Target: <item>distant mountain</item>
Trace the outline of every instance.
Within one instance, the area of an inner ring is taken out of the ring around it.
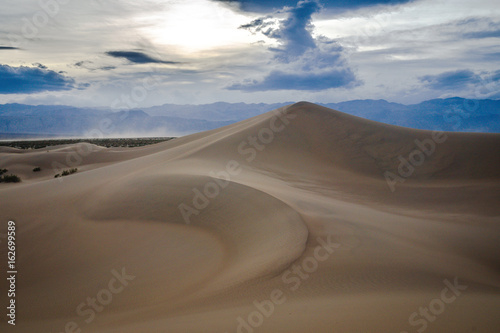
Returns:
[[[88,108],[79,108],[67,106],[8,104],[0,105],[0,138],[38,136],[178,136],[213,129],[246,119],[292,103],[259,104],[231,103],[218,102],[204,105],[181,105],[169,104],[141,109],[116,111]],[[454,97],[446,99],[435,99],[412,105],[406,105],[380,100],[356,100],[338,103],[321,104],[330,108],[361,117],[390,124],[413,128],[435,130],[479,132],[500,132],[500,100],[473,100]]]
[[[235,103],[217,102],[217,103],[201,105],[185,105],[167,104],[144,109],[141,109],[152,116],[165,116],[192,119],[200,119],[214,121],[240,121],[281,107],[287,105],[295,103],[292,102],[268,104],[262,103],[257,104]]]
[[[213,129],[233,123],[235,121],[215,121],[200,119],[193,119],[163,116],[151,116],[141,110],[133,110],[113,112],[108,110],[88,109],[83,109],[65,106],[36,106],[15,104],[0,105],[0,137],[5,139],[10,137],[14,138],[22,134],[22,137],[59,136],[90,136],[94,137],[101,136],[179,136],[201,131]]]
[[[372,120],[400,126],[422,129],[450,131],[475,132],[500,132],[500,100],[475,100],[455,97],[446,99],[435,99],[412,105],[406,105],[395,103],[391,103],[384,100],[357,100],[339,103],[322,104],[322,105],[347,113]]]

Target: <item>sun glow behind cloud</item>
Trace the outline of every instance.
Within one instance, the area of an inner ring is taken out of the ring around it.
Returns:
[[[240,45],[247,45],[262,39],[250,35],[246,32],[238,29],[239,26],[248,22],[252,18],[232,10],[224,5],[211,3],[205,0],[194,0],[172,4],[168,10],[151,16],[139,18],[141,21],[151,23],[147,27],[143,28],[143,32],[150,37],[152,42],[161,45],[173,46],[181,52],[194,52],[224,47],[234,47]]]
[[[49,70],[74,82],[63,89],[40,89],[36,92],[22,84],[18,93],[0,92],[0,103],[25,102],[36,104],[109,105],[114,99],[133,90],[136,84],[146,77],[153,76],[160,82],[141,104],[147,106],[169,103],[209,103],[221,100],[235,102],[269,102],[299,100],[323,102],[370,98],[412,103],[449,94],[447,90],[431,88],[418,78],[466,70],[485,77],[497,71],[500,51],[500,9],[493,0],[430,0],[406,1],[373,0],[378,6],[360,6],[346,10],[342,4],[352,4],[357,1],[301,0],[302,5],[317,2],[323,7],[306,17],[295,11],[296,20],[286,21],[300,2],[290,0],[289,7],[279,10],[285,0],[261,0],[265,8],[260,12],[245,10],[246,0],[233,1],[197,0],[133,0],[69,2],[43,26],[38,26],[37,38],[24,38],[22,48],[11,44],[10,34],[21,36],[35,13],[44,13],[39,0],[1,0],[0,5],[0,65],[10,66],[15,76],[24,83],[41,64]],[[339,73],[353,74],[357,84],[346,86],[338,83]],[[453,94],[463,97],[474,97],[474,90],[461,85]],[[498,89],[494,88],[489,96],[498,97]],[[48,76],[42,76],[46,84],[53,84]],[[391,7],[379,3],[394,3]]]

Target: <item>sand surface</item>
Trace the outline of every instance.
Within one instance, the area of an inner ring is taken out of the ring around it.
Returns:
[[[149,146],[130,149],[72,145],[25,151],[0,148],[0,166],[22,177],[20,184],[0,184],[0,233],[5,236],[7,220],[15,220],[17,228],[16,328],[9,326],[2,312],[1,332],[200,332],[500,332],[500,135],[475,133],[436,133],[381,124],[302,102],[229,126]],[[55,180],[53,164],[79,168],[76,174]],[[1,270],[6,271],[5,238],[0,238]],[[1,279],[2,309],[6,307],[7,280]],[[400,168],[401,158],[414,160],[413,170]],[[386,180],[386,175],[399,177],[391,187]],[[38,165],[43,172],[31,172]]]

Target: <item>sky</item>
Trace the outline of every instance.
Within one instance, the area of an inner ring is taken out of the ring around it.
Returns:
[[[303,100],[320,103],[338,102],[357,99],[380,99],[407,104],[411,104],[430,99],[452,97],[500,99],[500,7],[497,0],[305,0],[301,1],[281,0],[89,0],[1,0],[0,5],[0,103],[51,104],[120,109],[137,108],[165,104],[205,104],[219,101],[254,103],[290,102]]]

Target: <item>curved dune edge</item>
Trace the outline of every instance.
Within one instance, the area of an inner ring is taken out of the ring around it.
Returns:
[[[397,170],[396,157],[411,152],[417,140],[427,140],[432,133],[375,123],[307,103],[300,103],[229,126],[140,149],[124,150],[101,150],[84,157],[79,172],[60,181],[49,175],[31,178],[20,184],[0,184],[1,218],[17,221],[19,242],[18,261],[22,264],[17,299],[20,304],[17,329],[21,332],[61,332],[70,320],[85,332],[238,332],[239,318],[245,321],[277,290],[281,291],[284,304],[276,304],[272,312],[254,332],[295,332],[416,331],[407,321],[412,313],[439,296],[446,279],[468,287],[429,327],[428,331],[495,332],[500,323],[493,309],[500,307],[498,194],[500,188],[498,164],[500,135],[452,133],[420,167],[391,193],[383,177],[383,170]],[[133,279],[88,323],[89,316],[76,313],[78,305],[109,287],[109,281],[123,268]],[[0,153],[2,159],[12,171],[30,171],[37,162],[49,165],[55,159],[64,161],[74,146],[57,152]],[[202,192],[209,183],[219,183],[219,192],[186,223],[179,209],[180,203],[194,207],[195,189]],[[281,118],[287,120],[251,158],[249,139],[277,126]],[[239,167],[226,183],[223,176],[232,161]],[[325,241],[335,244],[330,253],[324,249]],[[305,275],[304,267],[315,268]]]
[[[217,195],[212,199],[208,197],[206,208],[196,209],[193,201],[206,185],[216,188],[217,181],[212,177],[184,174],[169,173],[157,175],[149,175],[122,182],[109,190],[104,190],[85,203],[82,209],[85,213],[85,218],[97,222],[104,222],[110,219],[147,220],[164,224],[188,225],[192,228],[206,230],[213,234],[225,245],[225,266],[207,287],[207,292],[212,293],[220,289],[226,289],[250,280],[278,274],[303,254],[308,236],[308,230],[298,213],[279,200],[253,188],[229,181],[222,183],[224,187],[218,185]],[[185,204],[185,216],[179,207]],[[196,210],[198,214],[190,214],[189,209]]]

